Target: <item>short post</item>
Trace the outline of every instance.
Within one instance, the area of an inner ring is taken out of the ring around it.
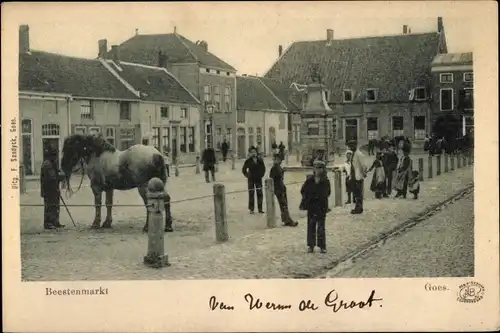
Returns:
[[[178,177],[179,175],[179,165],[177,161],[175,163],[175,176]]]
[[[298,148],[296,150],[296,162],[300,162],[300,152]]]
[[[168,262],[168,257],[165,253],[164,244],[164,223],[163,212],[165,208],[164,202],[166,194],[164,190],[165,184],[158,178],[152,178],[148,183],[147,201],[148,205],[148,250],[147,254],[144,258],[143,261],[146,266],[154,268],[159,268],[171,265]]]
[[[429,156],[428,159],[428,177],[426,178],[431,179],[433,178],[433,171],[432,162],[433,160],[432,156]]]
[[[457,155],[457,169],[461,168],[461,157],[460,155],[461,154]]]
[[[464,167],[467,166],[467,158],[465,154],[463,154],[462,156],[463,162],[462,160],[463,164]]]
[[[225,192],[225,188],[223,184],[213,184],[214,202],[214,208],[216,240],[218,242],[224,242],[229,239],[228,232],[227,220],[226,209]]]
[[[448,154],[445,154],[444,157],[444,171],[446,174],[449,170],[449,158]]]
[[[437,155],[436,158],[436,176],[442,175],[441,174],[441,155]]]
[[[452,153],[450,156],[450,171],[454,171],[455,169],[455,155]]]
[[[419,177],[419,181],[423,181],[424,179],[423,175],[424,171],[424,167],[423,158],[419,158],[418,161],[418,167]]]
[[[200,173],[200,156],[196,156],[196,164],[195,169],[196,169],[195,173],[198,174]]]
[[[25,170],[24,165],[20,165],[19,170],[20,193],[22,194],[26,193],[26,189],[25,174]]]
[[[342,177],[341,170],[339,169],[334,169],[334,207],[341,207],[342,205]]]
[[[267,210],[266,213],[266,217],[267,227],[270,228],[275,228],[276,226],[275,202],[274,197],[274,186],[273,179],[269,178],[265,180],[265,184],[266,206]]]
[[[232,152],[231,155],[231,169],[234,170],[236,169],[235,162],[236,162],[236,158],[234,152]]]

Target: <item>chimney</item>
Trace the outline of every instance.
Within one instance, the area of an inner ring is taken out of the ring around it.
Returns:
[[[101,58],[106,58],[107,48],[107,39],[102,39],[98,41],[98,57]]]
[[[118,45],[114,45],[111,47],[112,59],[117,65],[120,65],[120,52],[119,47]]]
[[[283,56],[282,55],[283,50],[283,46],[281,45],[279,45],[278,49],[279,57]]]
[[[408,25],[403,25],[403,34],[408,34]]]
[[[29,37],[29,26],[27,25],[21,25],[19,28],[19,53],[21,54],[25,54],[30,52]]]
[[[334,32],[333,29],[327,29],[327,40],[328,42],[332,41],[334,36]]]
[[[137,27],[135,30],[135,35],[137,36],[139,34],[139,30]]]
[[[443,21],[442,17],[438,17],[437,22],[437,29],[439,33],[443,32],[444,28]]]
[[[174,34],[178,33],[177,32],[177,28],[178,27],[174,26]]]
[[[201,41],[199,45],[206,51],[208,52],[208,44],[207,42],[203,40],[204,41]]]

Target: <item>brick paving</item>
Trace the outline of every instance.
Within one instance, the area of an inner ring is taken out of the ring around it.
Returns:
[[[147,248],[147,237],[141,231],[145,218],[145,209],[141,207],[118,207],[114,209],[114,228],[110,230],[89,230],[94,211],[92,207],[69,207],[78,225],[75,230],[62,207],[61,222],[69,227],[64,231],[43,231],[42,226],[43,207],[22,207],[21,216],[22,275],[24,280],[96,280],[222,278],[278,278],[307,276],[350,251],[429,205],[445,198],[473,181],[472,168],[466,167],[422,183],[422,197],[418,200],[374,200],[371,192],[365,192],[365,214],[357,216],[349,215],[350,207],[335,208],[327,217],[327,237],[329,253],[325,255],[305,253],[305,212],[298,211],[300,186],[304,179],[304,173],[290,174],[286,176],[288,182],[298,181],[297,185],[288,185],[289,198],[292,216],[300,218],[299,228],[286,228],[266,229],[265,215],[249,215],[246,208],[247,192],[226,194],[228,220],[230,240],[223,244],[215,244],[215,237],[213,211],[212,184],[205,184],[202,174],[194,176],[173,178],[169,180],[168,187],[174,201],[172,205],[175,233],[166,234],[166,253],[170,256],[171,267],[160,270],[147,269],[141,262]],[[240,167],[232,171],[228,162],[226,171],[223,165],[217,175],[219,181],[225,184],[227,192],[245,190],[246,186],[240,174]],[[115,204],[142,204],[136,190],[123,192],[115,191]],[[90,190],[86,187],[66,203],[93,204],[93,199]],[[21,195],[21,203],[41,203],[37,193]],[[187,198],[206,195],[210,197],[193,201],[175,202]]]

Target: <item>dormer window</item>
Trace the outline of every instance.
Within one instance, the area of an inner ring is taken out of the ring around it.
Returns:
[[[208,68],[204,69],[206,70],[206,73],[210,73],[210,69]]]
[[[352,102],[353,100],[353,91],[350,89],[344,89],[343,92],[343,102]]]
[[[419,101],[424,100],[426,100],[427,96],[426,95],[426,88],[424,87],[417,87],[415,90],[415,100]]]
[[[377,100],[377,89],[373,89],[373,88],[371,89],[367,89],[366,92],[366,101],[369,102],[373,102]]]
[[[440,76],[440,83],[453,83],[453,74],[451,73],[441,73]]]

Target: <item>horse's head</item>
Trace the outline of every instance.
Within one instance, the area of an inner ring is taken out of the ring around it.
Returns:
[[[89,140],[87,135],[75,134],[65,138],[62,151],[61,168],[65,174],[68,182],[74,167],[80,162],[82,158],[86,158],[88,155],[88,148]]]

